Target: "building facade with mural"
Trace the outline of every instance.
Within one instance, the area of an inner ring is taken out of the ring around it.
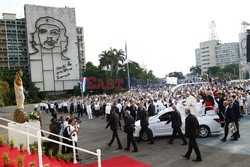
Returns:
[[[16,19],[16,14],[4,13],[2,19],[0,19],[0,68],[17,69],[21,68],[26,70],[29,74],[30,80],[33,83],[42,91],[51,92],[55,92],[67,90],[72,90],[74,86],[78,85],[78,80],[80,76],[80,71],[85,68],[84,40],[83,33],[83,27],[76,27],[75,9],[66,7],[62,8],[49,7],[32,5],[25,5],[24,10],[25,18],[20,19]]]

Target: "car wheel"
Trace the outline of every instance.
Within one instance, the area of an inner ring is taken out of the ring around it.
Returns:
[[[144,132],[141,139],[144,141],[148,141],[149,139],[148,135],[147,134],[145,130]],[[149,131],[152,135],[152,132],[149,128]]]
[[[210,132],[210,130],[208,126],[202,125],[199,127],[199,133],[200,137],[204,138],[209,136]]]

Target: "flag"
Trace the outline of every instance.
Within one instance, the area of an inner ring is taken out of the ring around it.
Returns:
[[[77,82],[79,82],[81,87],[81,91],[84,92],[86,91],[87,79],[87,77],[80,77],[82,78],[78,80],[80,81]]]

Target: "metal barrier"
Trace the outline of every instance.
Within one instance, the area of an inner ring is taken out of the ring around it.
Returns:
[[[101,167],[101,150],[99,149],[98,148],[96,153],[91,151],[86,150],[75,146],[74,138],[72,139],[66,138],[59,135],[54,134],[47,131],[35,128],[28,125],[27,122],[23,124],[17,123],[13,121],[0,117],[0,120],[6,121],[7,122],[14,123],[18,125],[25,126],[25,130],[27,131],[22,131],[6,126],[0,124],[0,128],[11,130],[16,132],[19,133],[26,135],[27,149],[30,154],[29,141],[29,136],[34,137],[38,139],[38,151],[39,167],[43,167],[42,158],[42,140],[49,141],[58,144],[63,145],[67,147],[69,147],[73,149],[73,154],[74,158],[73,162],[74,164],[77,163],[76,158],[76,151],[74,150],[78,150],[90,154],[97,156],[98,162],[98,167]],[[41,132],[42,132],[59,137],[67,140],[72,141],[73,145],[66,144],[59,141],[54,140],[44,137],[41,136]],[[37,135],[31,134],[29,133],[28,128],[28,127],[33,129],[38,130],[37,133]]]

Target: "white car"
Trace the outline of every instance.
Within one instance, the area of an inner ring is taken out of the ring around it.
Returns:
[[[173,130],[171,124],[172,123],[166,124],[173,112],[172,108],[170,109],[166,109],[158,113],[157,115],[149,117],[149,128],[154,137],[159,136],[171,136]],[[199,120],[200,133],[200,137],[207,137],[212,133],[221,133],[221,128],[220,119],[218,115],[216,114],[206,114],[208,115],[203,115],[197,116],[198,122]],[[135,122],[135,130],[134,135],[135,137],[139,137],[139,133],[141,129],[140,122],[140,120],[139,120]],[[182,112],[181,114],[182,122],[182,126],[181,128],[183,132],[184,135],[185,131],[185,116]],[[145,132],[144,133],[142,137],[142,140],[147,140],[148,138]]]

